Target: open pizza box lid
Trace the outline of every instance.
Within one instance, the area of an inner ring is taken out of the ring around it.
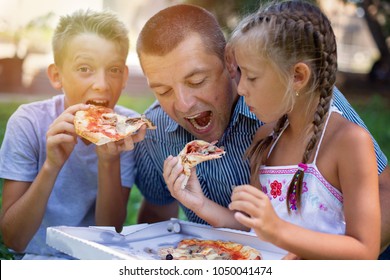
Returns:
[[[281,259],[287,252],[269,243],[263,242],[253,233],[227,229],[214,228],[206,225],[202,225],[171,218],[171,220],[152,224],[142,224],[124,227],[121,233],[117,233],[112,227],[71,227],[65,226],[49,227],[47,230],[47,237],[46,241],[48,245],[66,254],[78,259],[91,260],[107,260],[112,259],[116,260],[137,259],[162,259],[157,255],[160,248],[176,246],[183,239],[192,238],[231,241],[250,246],[260,251],[264,260],[272,260]]]

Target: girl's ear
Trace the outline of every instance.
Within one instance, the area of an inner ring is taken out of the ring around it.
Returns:
[[[61,90],[62,88],[61,75],[59,72],[58,68],[55,64],[51,64],[48,66],[47,73],[48,77],[53,88],[57,90]]]
[[[239,76],[237,62],[236,62],[233,49],[229,43],[228,43],[225,48],[225,60],[226,66],[229,72],[231,79],[241,78]]]
[[[309,81],[311,73],[311,70],[307,64],[300,62],[301,63],[297,63],[294,67],[294,90],[299,92],[299,91],[307,85]]]

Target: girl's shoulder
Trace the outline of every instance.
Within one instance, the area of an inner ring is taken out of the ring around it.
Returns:
[[[365,147],[369,147],[373,146],[372,138],[368,131],[362,127],[348,120],[339,114],[332,114],[327,129],[324,140],[330,144],[338,150],[343,154],[346,152],[350,152],[356,149],[360,149],[361,151]]]

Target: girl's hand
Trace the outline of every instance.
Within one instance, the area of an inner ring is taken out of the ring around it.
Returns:
[[[75,145],[77,142],[77,136],[75,130],[74,123],[74,116],[76,112],[80,110],[84,110],[88,109],[89,105],[81,104],[77,104],[67,108],[58,118],[53,121],[48,130],[46,134],[46,151],[47,155],[46,162],[49,166],[54,167],[60,169],[68,158],[73,150]]]
[[[237,211],[234,215],[237,221],[247,227],[251,228],[255,231],[259,238],[265,241],[270,242],[275,239],[278,232],[278,229],[282,220],[277,216],[269,199],[262,191],[250,185],[244,185],[235,187],[232,194],[232,201],[229,206],[229,209]]]
[[[183,166],[179,163],[179,159],[177,157],[169,156],[164,163],[164,167],[163,176],[169,190],[172,196],[179,201],[186,207],[190,209],[196,213],[202,208],[204,204],[206,199],[204,195],[197,177],[195,167],[191,171],[191,175],[184,189],[181,188],[182,184],[186,178],[183,172]]]

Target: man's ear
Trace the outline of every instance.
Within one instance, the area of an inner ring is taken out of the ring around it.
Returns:
[[[234,51],[230,44],[228,43],[225,48],[225,60],[226,66],[232,79],[236,79],[238,77],[239,80],[238,66],[235,58]]]
[[[55,64],[51,64],[48,66],[47,73],[48,77],[53,88],[57,90],[61,90],[62,88],[61,74],[59,72],[58,68]]]
[[[302,88],[306,87],[307,83],[308,84],[311,74],[311,70],[307,64],[306,63],[298,62],[294,67],[294,90],[299,92]]]

